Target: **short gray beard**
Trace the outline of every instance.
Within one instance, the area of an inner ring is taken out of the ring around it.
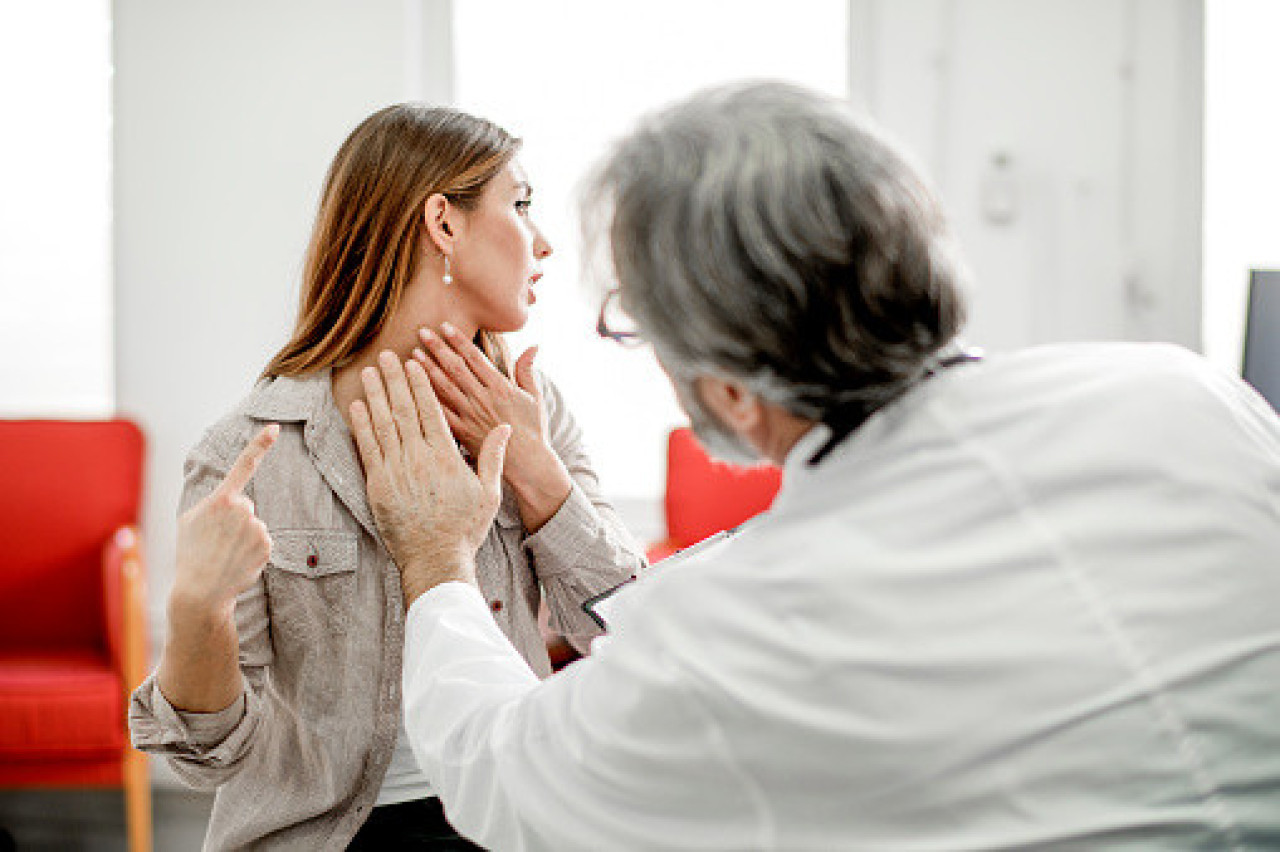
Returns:
[[[672,383],[679,405],[689,419],[692,430],[710,455],[720,461],[742,466],[753,466],[761,464],[763,460],[759,453],[743,439],[719,421],[713,413],[701,402],[693,380],[681,377],[672,376]]]

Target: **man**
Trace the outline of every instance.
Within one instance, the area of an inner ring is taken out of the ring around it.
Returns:
[[[621,303],[670,375],[683,405],[708,445],[732,457],[766,458],[784,466],[784,484],[773,509],[727,540],[625,587],[609,603],[610,632],[587,659],[540,683],[497,629],[474,582],[473,554],[495,508],[506,427],[493,430],[473,474],[458,455],[421,366],[386,359],[352,412],[372,503],[402,576],[408,613],[404,694],[412,746],[461,832],[494,849],[968,849],[1280,849],[1280,424],[1256,393],[1187,352],[1166,345],[1061,345],[979,360],[954,344],[964,316],[956,254],[931,193],[891,147],[827,100],[780,84],[753,84],[705,92],[654,117],[617,146],[593,184]],[[601,332],[622,337],[602,311]]]

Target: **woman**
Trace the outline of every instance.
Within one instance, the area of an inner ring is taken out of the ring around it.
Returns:
[[[492,123],[453,110],[399,104],[373,114],[350,134],[330,167],[305,266],[300,314],[291,339],[266,367],[263,378],[236,410],[208,431],[187,461],[175,583],[169,602],[170,630],[159,669],[135,693],[129,714],[135,745],[166,757],[186,782],[218,791],[205,848],[392,849],[475,848],[452,832],[410,752],[399,707],[404,613],[399,577],[373,521],[346,418],[351,402],[363,396],[361,374],[384,349],[431,365],[456,438],[471,454],[498,421],[513,427],[505,454],[503,503],[478,558],[478,576],[497,623],[538,673],[551,672],[535,614],[544,595],[553,626],[581,649],[596,631],[580,604],[636,572],[644,559],[600,493],[572,418],[554,386],[532,372],[533,349],[509,369],[500,334],[524,326],[549,245],[530,218],[530,187],[515,157],[520,143]]]

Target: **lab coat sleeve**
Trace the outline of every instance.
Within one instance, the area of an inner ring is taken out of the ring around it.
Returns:
[[[724,739],[693,672],[642,624],[596,641],[593,656],[540,683],[494,623],[481,594],[472,586],[451,582],[433,589],[413,603],[408,616],[404,673],[405,721],[415,756],[444,803],[449,820],[462,834],[494,850],[565,850],[745,848],[759,845],[767,831],[767,802],[725,748]]]

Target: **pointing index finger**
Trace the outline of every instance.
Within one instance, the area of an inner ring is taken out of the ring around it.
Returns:
[[[216,493],[226,497],[241,493],[252,478],[261,460],[273,445],[279,433],[280,428],[278,424],[269,424],[257,433],[241,452],[218,488]]]

